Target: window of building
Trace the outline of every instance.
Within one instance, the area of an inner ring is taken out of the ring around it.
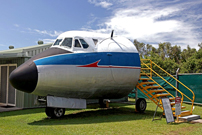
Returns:
[[[66,46],[70,48],[72,47],[72,38],[65,38],[62,43],[61,46]]]
[[[83,39],[79,39],[84,49],[88,48],[89,46]]]

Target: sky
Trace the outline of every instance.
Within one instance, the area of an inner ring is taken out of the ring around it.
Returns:
[[[7,50],[11,44],[16,48],[19,48],[28,46],[37,45],[38,40],[42,40],[45,43],[53,42],[60,34],[66,31],[76,30],[89,31],[108,34],[110,35],[112,29],[116,35],[124,36],[132,41],[135,39],[146,44],[151,44],[157,48],[159,43],[170,42],[172,46],[176,45],[181,46],[181,49],[186,49],[188,44],[192,48],[198,49],[198,43],[202,43],[202,0],[127,0],[0,0],[0,50]]]

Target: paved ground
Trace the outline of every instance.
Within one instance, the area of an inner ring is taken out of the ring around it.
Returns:
[[[0,107],[0,112],[4,112],[17,110],[21,110],[23,108],[11,107]]]
[[[197,123],[201,123],[202,125],[202,119],[197,119],[199,120],[194,120],[190,122],[194,124]]]

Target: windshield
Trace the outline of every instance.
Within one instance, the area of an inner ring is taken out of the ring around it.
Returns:
[[[63,39],[57,39],[54,44],[55,45],[59,45],[62,40]]]
[[[75,45],[73,46],[81,48],[81,46],[78,40],[79,39],[75,39]]]
[[[79,39],[84,49],[88,48],[89,46],[83,39]]]
[[[72,47],[72,38],[65,38],[62,43],[61,45],[64,46],[66,46],[70,48]]]

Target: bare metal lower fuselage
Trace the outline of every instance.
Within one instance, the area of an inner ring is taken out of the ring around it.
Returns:
[[[105,98],[120,98],[128,95],[134,88],[137,82],[140,73],[140,69],[128,69],[114,68],[116,69],[108,68],[86,68],[74,66],[70,65],[71,66],[63,66],[65,65],[55,66],[37,66],[38,72],[39,72],[38,77],[39,77],[37,86],[33,93],[41,96],[52,95],[61,97],[76,98],[82,98],[86,99],[90,98],[94,99]]]

